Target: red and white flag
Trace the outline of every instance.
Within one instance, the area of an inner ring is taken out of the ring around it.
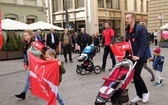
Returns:
[[[37,40],[33,43],[33,45],[34,47],[41,51],[44,47],[44,44],[43,44]]]
[[[132,56],[132,47],[130,41],[126,42],[123,42],[115,44],[111,46],[111,49],[118,60],[121,61],[125,56],[127,49],[129,51]]]
[[[48,104],[46,105],[56,105],[57,95],[59,80],[59,66],[58,64],[59,60],[49,61],[45,61],[41,59],[34,56],[33,54],[29,53],[30,61],[30,82],[31,90],[32,94],[48,101]]]
[[[0,51],[2,49],[3,43],[2,28],[2,21],[1,10],[0,13]]]

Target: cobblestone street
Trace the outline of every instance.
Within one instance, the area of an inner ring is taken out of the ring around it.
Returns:
[[[94,105],[94,101],[103,82],[102,77],[107,75],[108,77],[109,73],[108,69],[111,68],[111,62],[109,58],[108,58],[106,70],[105,72],[101,72],[100,74],[96,74],[93,72],[82,76],[82,75],[76,73],[76,65],[80,63],[77,60],[78,55],[77,54],[73,54],[73,58],[74,63],[70,63],[64,64],[66,69],[66,73],[63,76],[63,82],[62,80],[61,85],[59,88],[59,92],[66,104],[67,105]],[[46,105],[46,102],[41,99],[31,95],[30,90],[28,93],[25,100],[20,100],[14,96],[16,95],[14,94],[18,94],[23,90],[25,83],[27,77],[28,71],[24,70],[23,66],[22,65],[22,59],[17,60],[0,61],[0,105]],[[149,102],[144,105],[167,105],[168,101],[168,80],[168,62],[167,58],[168,54],[168,49],[166,48],[162,48],[162,53],[165,57],[166,59],[165,60],[164,69],[162,74],[165,79],[162,86],[160,87],[153,87],[154,82],[150,82],[151,76],[147,71],[143,69],[142,74],[142,76],[147,86],[150,93],[150,97]],[[101,65],[102,61],[102,57],[103,51],[102,49],[100,54],[98,52],[94,58],[94,64],[97,65]],[[132,82],[129,86],[129,95],[130,99],[134,98],[135,94],[134,84],[133,86]],[[152,63],[150,62],[147,64],[151,67]],[[138,105],[143,105],[143,103],[139,102]],[[64,60],[62,54],[61,56],[61,60]],[[152,45],[151,49],[152,51],[154,47]],[[109,103],[105,105],[112,105]]]

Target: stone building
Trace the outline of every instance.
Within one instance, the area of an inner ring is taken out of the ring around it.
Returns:
[[[116,35],[124,35],[125,29],[125,16],[126,12],[135,12],[136,14],[136,21],[138,22],[142,20],[146,23],[147,23],[148,0],[52,0],[52,2],[49,0],[51,5],[49,5],[50,14],[52,15],[52,19],[51,21],[56,25],[62,27],[66,27],[66,10],[68,11],[69,23],[68,27],[74,30],[78,30],[82,27],[85,27],[87,32],[91,34],[93,34],[97,32],[98,31],[101,33],[104,27],[104,22],[106,21],[110,21],[112,27],[115,31]]]
[[[165,24],[168,23],[168,4],[167,0],[149,0],[149,7],[148,11],[149,9],[148,16],[148,26],[147,24],[148,28],[148,32],[149,31],[159,30],[157,31],[160,32],[160,27]]]
[[[46,10],[45,5],[45,1],[43,0],[0,0],[0,10],[2,14],[2,19],[10,18],[11,19],[19,21],[30,24],[31,23],[33,23],[37,21],[47,21],[47,18],[45,8]]]

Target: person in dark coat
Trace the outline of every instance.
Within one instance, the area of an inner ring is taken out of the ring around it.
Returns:
[[[131,59],[133,60],[133,62],[137,61],[137,64],[135,66],[135,73],[133,79],[134,79],[134,83],[136,91],[136,97],[130,101],[132,102],[130,103],[135,103],[139,101],[142,101],[144,103],[148,102],[149,97],[149,93],[147,88],[141,76],[141,72],[144,64],[148,58],[147,53],[148,44],[147,33],[145,29],[146,28],[135,23],[135,14],[133,13],[127,13],[126,18],[126,22],[128,26],[127,25],[126,32],[126,41],[130,41],[131,43],[133,55]]]
[[[87,45],[91,44],[91,37],[86,33],[84,28],[81,28],[81,32],[79,34],[77,38],[77,42],[80,47],[80,51],[81,49],[80,53],[82,53],[84,49]]]
[[[52,29],[51,27],[50,32],[51,33],[47,34],[46,43],[47,46],[55,50],[56,52],[56,48],[57,48],[59,43],[59,39],[55,32],[54,31],[53,27]]]

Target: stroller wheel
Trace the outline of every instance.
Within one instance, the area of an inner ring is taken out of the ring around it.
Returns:
[[[86,74],[86,70],[85,69],[81,69],[80,73],[81,75],[85,75]]]
[[[97,65],[97,66],[94,67],[94,72],[95,74],[99,74],[101,71],[101,67]]]
[[[77,68],[76,71],[77,74],[81,74],[81,68]]]

